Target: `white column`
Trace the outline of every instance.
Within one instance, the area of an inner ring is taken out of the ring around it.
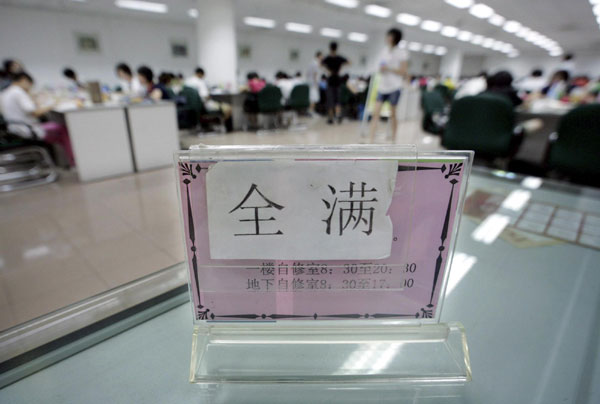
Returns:
[[[232,0],[197,0],[198,9],[197,28],[198,63],[205,71],[207,82],[212,85],[222,85],[226,89],[234,91],[237,89],[236,77],[237,65],[237,48],[234,11]]]
[[[441,59],[440,68],[439,72],[442,79],[446,77],[450,77],[454,82],[458,81],[460,77],[462,67],[463,55],[462,51],[457,49],[450,49]]]

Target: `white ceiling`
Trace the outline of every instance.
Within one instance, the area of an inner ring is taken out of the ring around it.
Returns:
[[[450,6],[442,0],[360,0],[361,5],[354,9],[346,9],[328,4],[321,0],[233,0],[239,29],[246,30],[259,29],[243,26],[242,19],[246,16],[272,18],[278,23],[273,32],[286,35],[304,35],[286,32],[283,26],[285,22],[296,22],[314,25],[313,35],[317,36],[319,28],[328,27],[341,29],[345,34],[352,31],[367,33],[373,41],[392,25],[402,27],[407,40],[459,48],[470,54],[500,54],[475,45],[421,30],[417,27],[400,26],[395,20],[396,14],[403,12],[417,15],[424,19],[432,19],[450,25],[512,44],[522,55],[545,56],[547,52],[487,22],[472,16],[466,11]],[[508,19],[513,19],[557,41],[566,52],[575,52],[579,54],[600,54],[600,32],[588,0],[484,0],[485,4],[491,6],[495,11]],[[196,0],[152,0],[169,4],[169,14],[154,14],[120,9],[114,6],[114,0],[88,0],[82,3],[71,0],[0,0],[0,4],[90,13],[100,13],[143,18],[156,18],[192,24],[193,20],[187,14],[187,10],[196,7]],[[392,17],[383,19],[366,15],[363,10],[364,4],[375,3],[392,9]]]

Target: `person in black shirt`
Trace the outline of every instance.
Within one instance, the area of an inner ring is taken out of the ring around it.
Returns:
[[[483,93],[490,93],[500,95],[506,97],[515,107],[519,105],[524,101],[518,96],[516,89],[512,86],[513,78],[509,72],[505,71],[500,71],[495,74],[487,78],[487,88]]]
[[[329,47],[330,51],[329,55],[321,61],[322,66],[328,71],[327,90],[328,123],[332,125],[336,115],[338,117],[338,121],[340,124],[342,120],[341,111],[340,97],[343,81],[339,73],[342,68],[350,63],[345,57],[337,54],[337,42],[331,42]]]

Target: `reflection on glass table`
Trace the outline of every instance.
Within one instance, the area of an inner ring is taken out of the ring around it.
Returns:
[[[189,384],[188,380],[190,345],[192,326],[190,308],[188,302],[4,388],[0,393],[0,402],[201,402],[229,403],[246,402],[306,403],[311,402],[479,403],[600,403],[600,293],[600,231],[600,193],[591,189],[558,186],[535,178],[522,178],[510,173],[475,170],[471,178],[441,321],[461,321],[467,330],[474,381],[463,385],[411,385],[378,383],[370,385],[302,385],[298,384],[266,385],[234,384],[205,386]]]

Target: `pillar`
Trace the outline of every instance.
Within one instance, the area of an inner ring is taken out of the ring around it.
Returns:
[[[237,69],[237,49],[234,8],[231,0],[197,0],[198,11],[197,28],[198,63],[205,71],[207,82],[211,85],[221,85],[225,90],[237,91],[236,75]]]
[[[459,80],[461,73],[463,57],[463,52],[458,49],[449,49],[447,53],[441,58],[440,68],[439,73],[442,78],[449,77],[456,83]]]

